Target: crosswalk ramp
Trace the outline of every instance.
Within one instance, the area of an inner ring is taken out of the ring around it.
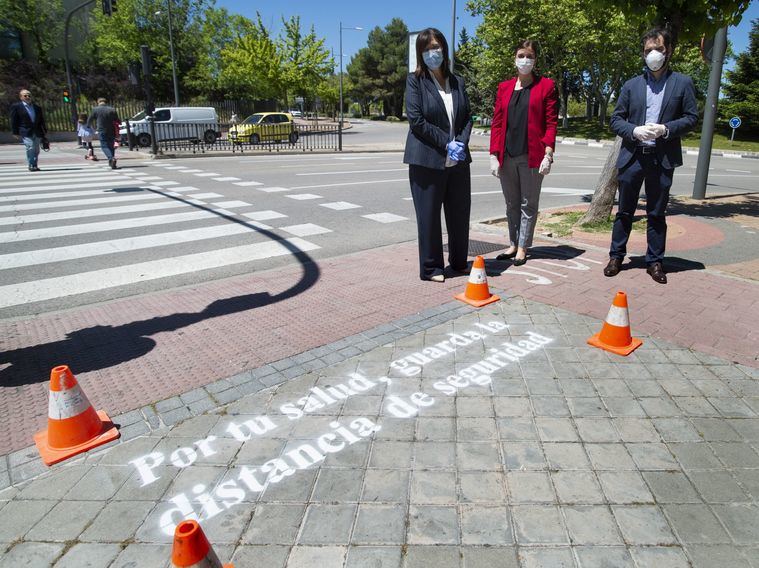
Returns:
[[[218,193],[162,180],[146,180],[140,172],[126,168],[115,172],[99,165],[60,163],[34,174],[19,166],[0,166],[0,310],[7,315],[64,308],[88,302],[94,292],[96,300],[201,281],[200,272],[215,271],[219,274],[240,273],[260,267],[256,262],[320,249],[319,245],[304,238],[325,232],[299,225],[275,232],[268,227],[250,220],[256,213],[256,207],[248,202],[229,199]]]

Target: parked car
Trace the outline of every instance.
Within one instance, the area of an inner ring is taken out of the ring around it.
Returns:
[[[302,117],[303,115],[301,111],[296,109],[294,110],[290,110],[288,111],[293,117],[298,118]]]
[[[202,141],[208,144],[213,144],[221,135],[217,113],[213,107],[170,107],[168,108],[156,108],[153,114],[157,141],[170,140],[187,140]],[[149,147],[152,142],[149,123],[145,112],[141,112],[130,119],[130,133],[133,143],[143,147]],[[120,136],[123,143],[128,144],[126,124],[122,123],[120,130]]]
[[[258,144],[264,141],[280,141],[285,140],[294,145],[298,139],[298,133],[293,122],[293,117],[290,113],[280,112],[265,112],[253,114],[240,123],[230,128],[229,137],[233,142],[241,143],[248,142],[252,144]]]

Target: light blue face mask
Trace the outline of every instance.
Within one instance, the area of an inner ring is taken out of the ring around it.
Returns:
[[[442,49],[439,48],[435,49],[431,49],[422,53],[424,62],[429,69],[434,70],[440,68],[442,64],[444,59]]]

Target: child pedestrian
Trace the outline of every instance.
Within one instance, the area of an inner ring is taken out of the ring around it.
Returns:
[[[88,117],[86,113],[81,113],[78,118],[78,135],[81,139],[82,145],[88,150],[84,158],[88,160],[97,161],[99,159],[95,156],[92,141],[94,134],[92,128],[88,126],[87,121]]]

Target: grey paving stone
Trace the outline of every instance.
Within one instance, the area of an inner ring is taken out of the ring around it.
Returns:
[[[660,436],[654,427],[651,419],[627,418],[614,418],[612,421],[624,442],[657,442],[661,441]]]
[[[749,545],[759,543],[759,525],[756,521],[759,516],[759,506],[755,504],[726,504],[724,505],[714,505],[713,509],[718,518],[721,520],[736,543]]]
[[[494,417],[493,402],[490,397],[476,396],[460,396],[455,399],[457,416],[460,417]]]
[[[742,442],[743,440],[740,434],[730,427],[726,420],[714,418],[700,418],[696,417],[691,419],[691,421],[704,440],[709,441]]]
[[[635,564],[627,549],[623,547],[584,547],[582,546],[575,549],[580,565],[584,568],[635,568]]]
[[[500,507],[472,505],[461,506],[460,512],[461,516],[461,544],[478,545],[504,545],[513,543],[508,508],[504,506]]]
[[[678,416],[682,413],[679,407],[666,397],[666,396],[662,391],[662,394],[656,397],[651,397],[646,393],[647,396],[638,400],[645,413],[650,417],[657,417]]]
[[[603,494],[592,472],[578,471],[560,471],[550,473],[558,498],[559,502],[572,504],[575,503],[581,504],[586,502],[590,504],[603,502]]]
[[[523,548],[519,548],[520,565],[524,568],[573,568],[576,566],[571,549],[568,547]]]
[[[537,396],[531,398],[532,405],[536,416],[567,417],[570,413],[566,400],[563,396]],[[514,415],[527,416],[531,415],[529,405],[530,399],[525,399],[526,412]],[[504,415],[497,410],[499,409],[497,399],[495,403],[497,414]],[[509,398],[504,398],[504,400],[509,400]]]
[[[517,543],[521,545],[538,544],[551,544],[568,543],[567,533],[557,506],[539,505],[520,505],[512,507],[512,513]]]
[[[372,446],[369,466],[379,468],[410,468],[413,457],[413,443],[405,441],[375,441]]]
[[[689,421],[681,418],[657,418],[653,420],[654,426],[660,434],[662,439],[667,442],[700,442],[702,439],[696,430]]]
[[[298,504],[261,503],[256,506],[253,516],[247,528],[240,539],[243,544],[257,544],[264,545],[273,544],[290,545],[294,543],[305,512],[305,506]]]
[[[403,568],[458,568],[460,565],[460,555],[457,547],[447,546],[408,546],[406,549],[406,554],[403,560]]]
[[[759,454],[750,444],[740,443],[712,442],[710,446],[717,457],[726,466],[730,468],[759,468]]]
[[[231,559],[231,563],[238,567],[251,566],[264,566],[274,568],[284,568],[290,549],[288,546],[279,546],[273,545],[259,546],[243,545],[237,547]]]
[[[407,540],[408,544],[459,544],[460,537],[457,511],[455,506],[439,506],[411,505],[409,512],[409,522]]]
[[[731,568],[751,568],[750,565],[734,545],[687,545],[685,550],[692,563],[693,568],[712,568],[722,566],[728,566]]]
[[[15,568],[22,566],[29,568],[45,568],[52,565],[53,560],[58,557],[66,546],[62,543],[22,542],[15,545],[0,561],[0,567],[5,568]]]
[[[350,532],[358,506],[349,504],[312,504],[307,507],[302,529],[298,540],[298,544],[348,544],[350,540]]]
[[[25,534],[56,505],[56,501],[48,500],[27,500],[18,499],[11,501],[0,510],[0,542],[11,542],[21,538]]]
[[[503,441],[538,441],[538,434],[532,419],[525,417],[506,417],[497,420],[500,439]]]
[[[342,501],[357,501],[360,495],[363,478],[364,470],[323,468],[319,472],[313,494],[311,499],[314,501],[335,502]]]
[[[654,499],[646,484],[641,476],[638,472],[630,471],[602,471],[597,474],[605,495],[610,503],[619,504],[632,504],[653,503]]]
[[[628,470],[637,469],[634,462],[623,444],[605,444],[586,444],[585,449],[595,470]]]
[[[555,494],[548,473],[544,472],[535,472],[511,471],[507,473],[507,481],[509,489],[511,503],[553,503],[556,499]]]
[[[550,467],[557,470],[585,470],[590,469],[590,464],[583,448],[583,445],[578,443],[546,443],[543,448]]]
[[[559,381],[563,392],[566,397],[593,397],[597,394],[594,386],[592,382],[584,378],[576,379],[565,378]]]
[[[507,469],[516,470],[540,470],[547,468],[547,463],[541,446],[536,442],[508,442],[501,445],[504,464]]]
[[[399,545],[404,543],[405,529],[406,506],[401,505],[361,504],[358,509],[358,514],[351,540],[352,544],[373,544],[390,545],[395,544]]]
[[[640,568],[657,568],[666,566],[668,568],[689,568],[690,564],[681,548],[673,547],[631,547],[630,552],[636,564]]]
[[[580,438],[583,442],[590,443],[616,442],[620,440],[620,437],[613,425],[610,419],[602,418],[576,418],[575,423],[579,433]]]
[[[488,442],[465,442],[456,444],[456,463],[458,471],[479,470],[500,470],[501,462],[497,444]]]
[[[438,468],[454,468],[456,465],[456,445],[452,442],[414,442],[414,467],[419,469]]]
[[[279,502],[284,501],[300,503],[305,502],[312,493],[316,477],[317,470],[299,470],[291,477],[278,483],[270,483],[264,491],[259,500],[263,502]]]
[[[142,501],[114,501],[105,505],[89,526],[79,537],[80,542],[121,542],[133,537],[140,526],[146,523],[149,513],[155,506],[154,502]],[[153,531],[161,527],[149,526],[150,530]]]
[[[408,491],[409,471],[387,470],[378,469],[376,470],[367,470],[364,481],[364,486],[361,500],[364,502],[373,502],[377,501],[390,502],[405,502],[408,497]]]
[[[495,419],[490,418],[458,418],[456,421],[457,441],[488,441],[497,439],[497,432]]]
[[[582,506],[562,507],[571,542],[580,545],[605,545],[624,544],[617,528],[613,517],[607,506],[596,505],[592,506]]]
[[[374,435],[376,440],[390,440],[415,441],[416,423],[417,421],[409,419],[384,416],[380,418],[379,423],[382,429]],[[334,455],[337,456],[344,454],[346,452],[342,452]],[[453,439],[451,433],[451,437],[447,438],[449,441]],[[451,425],[451,432],[453,432],[453,425]],[[417,436],[420,441],[422,438]],[[420,417],[419,421],[423,420]]]
[[[58,468],[30,482],[21,488],[18,498],[25,499],[60,499],[81,479],[90,468],[89,466],[82,464],[73,465],[73,466]]]
[[[234,545],[238,543],[241,535],[248,525],[253,513],[252,505],[245,503],[241,503],[236,505],[231,505],[224,510],[213,517],[202,521],[203,526],[203,530],[210,542],[216,547],[224,545]],[[222,508],[226,507],[222,503]]]
[[[497,503],[506,502],[505,475],[500,472],[464,472],[459,474],[460,502],[474,502]]]
[[[96,466],[87,471],[83,477],[73,486],[65,496],[66,499],[79,500],[106,500],[112,498],[121,487],[129,476],[133,474],[134,470],[131,466],[119,465],[121,466]]]
[[[633,545],[668,545],[675,544],[676,540],[670,529],[665,517],[657,507],[648,505],[630,506],[623,506],[613,505],[612,510],[626,542]]]
[[[540,439],[545,442],[574,442],[579,440],[574,428],[572,420],[565,418],[543,417],[536,417],[535,422]]]
[[[26,534],[25,539],[31,541],[64,542],[76,539],[84,529],[97,515],[103,507],[103,503],[92,501],[61,501],[52,509]]]
[[[730,543],[730,538],[727,533],[709,508],[703,504],[688,504],[676,505],[664,505],[663,510],[679,540],[684,543],[703,543],[707,544]]]
[[[719,417],[719,413],[705,397],[693,396],[688,397],[678,396],[679,397],[671,397],[675,403],[681,410],[681,414],[687,417]]]
[[[155,403],[155,408],[158,412],[162,414],[166,412],[180,408],[184,406],[184,402],[177,396],[171,398],[159,401]]]
[[[732,473],[734,477],[752,496],[755,502],[759,502],[759,470],[734,470]]]
[[[684,469],[707,469],[720,468],[721,464],[712,451],[709,444],[703,443],[672,443],[667,445],[672,453],[673,453]]]
[[[689,473],[689,478],[705,501],[709,503],[735,503],[748,501],[751,499],[736,482],[727,471],[694,471]]]
[[[55,568],[107,568],[119,554],[123,548],[118,544],[78,543],[72,546],[55,564]]]
[[[665,444],[645,443],[634,443],[632,444],[626,444],[626,448],[639,468],[643,470],[675,470],[679,469],[679,465],[670,452]]]
[[[456,480],[456,476],[455,472],[442,471],[414,471],[412,475],[410,501],[416,504],[456,504],[457,500]]]
[[[460,548],[462,559],[462,568],[492,568],[497,566],[499,568],[517,568],[518,566],[515,549],[512,547],[474,547],[464,546]]]
[[[609,415],[604,405],[599,397],[593,396],[587,397],[567,397],[567,402],[571,412],[572,416],[579,417],[605,417]]]
[[[395,546],[384,546],[380,547],[366,546],[352,546],[348,549],[348,553],[345,568],[363,568],[367,567],[376,568],[398,568],[401,564],[401,547]]]
[[[654,471],[650,472],[643,472],[643,476],[647,482],[656,499],[660,503],[700,503],[701,499],[688,478],[683,473],[677,472],[669,472]]]

